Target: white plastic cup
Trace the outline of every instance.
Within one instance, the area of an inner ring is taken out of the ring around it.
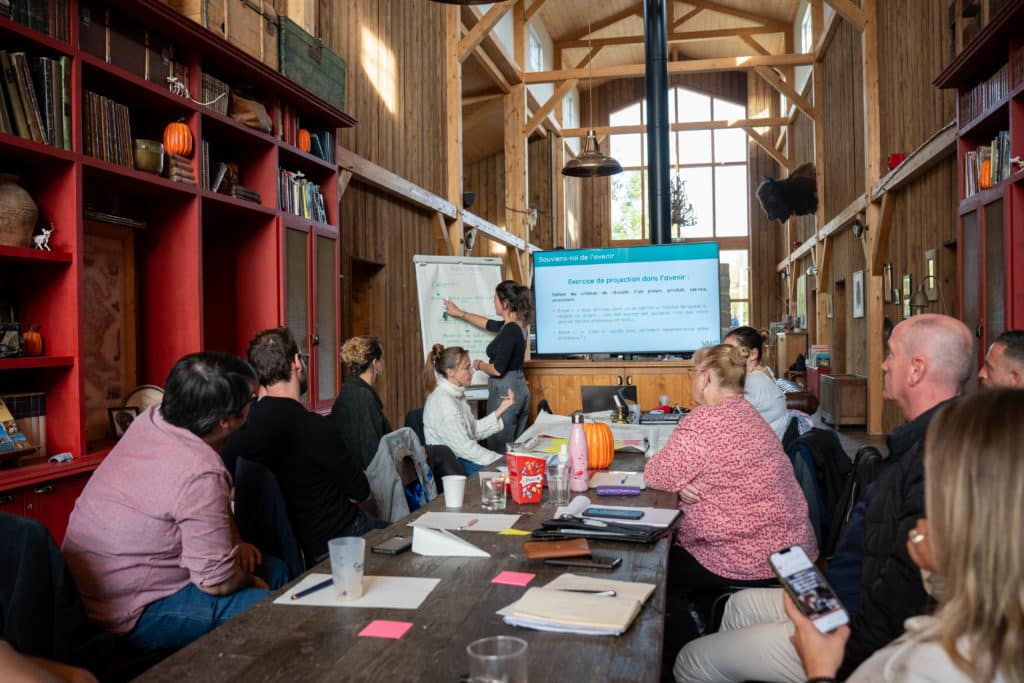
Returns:
[[[460,475],[450,475],[442,477],[444,493],[445,508],[461,508],[463,504],[466,481],[466,476]]]
[[[365,556],[365,540],[360,537],[342,537],[330,540],[328,544],[333,582],[338,600],[354,600],[363,596],[363,580]]]
[[[467,645],[467,653],[469,657],[470,680],[474,682],[499,681],[506,683],[528,683],[528,643],[521,638],[508,636],[494,636],[477,640]]]
[[[659,406],[667,406],[671,405],[670,402],[670,395],[659,395]]]

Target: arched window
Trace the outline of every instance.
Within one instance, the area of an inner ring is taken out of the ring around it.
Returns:
[[[705,129],[670,131],[670,171],[674,178],[682,179],[688,205],[692,205],[691,225],[672,225],[672,240],[719,241],[722,262],[729,265],[730,283],[731,324],[749,324],[749,240],[747,150],[747,135],[742,129]],[[624,172],[611,178],[611,241],[647,241],[650,233],[647,188],[647,133],[623,133],[610,136],[609,153],[622,164]],[[746,119],[746,106],[681,88],[673,88],[669,94],[669,122],[681,124]],[[641,101],[609,114],[609,125],[613,127],[647,124],[646,102]]]

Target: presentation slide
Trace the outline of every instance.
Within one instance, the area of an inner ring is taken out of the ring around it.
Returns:
[[[646,353],[691,351],[720,341],[719,256],[717,243],[693,243],[652,246],[564,251],[536,252],[534,256],[534,283],[536,303],[537,349],[539,354],[620,353]]]

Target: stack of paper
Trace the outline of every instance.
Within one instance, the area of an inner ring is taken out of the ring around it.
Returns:
[[[636,487],[642,489],[646,488],[642,472],[606,471],[608,472],[598,472],[591,475],[589,484],[591,489],[600,486],[623,486]]]
[[[520,600],[499,611],[507,624],[547,631],[575,633],[587,635],[620,635],[628,629],[655,588],[653,584],[618,581],[568,574],[564,574],[542,588],[530,588]],[[614,595],[589,594],[585,591],[612,591]]]

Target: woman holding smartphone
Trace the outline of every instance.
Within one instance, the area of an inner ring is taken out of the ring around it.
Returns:
[[[502,319],[494,320],[478,314],[466,312],[448,298],[444,302],[448,315],[463,320],[474,326],[497,334],[486,348],[488,360],[473,360],[472,371],[481,371],[489,376],[487,412],[491,413],[498,409],[510,391],[517,398],[504,419],[502,429],[486,439],[486,446],[492,451],[505,452],[506,444],[512,442],[525,431],[529,415],[530,392],[523,372],[528,334],[527,329],[532,313],[531,290],[511,280],[504,280],[497,285],[494,296],[495,313]]]
[[[1024,391],[995,388],[972,394],[946,406],[930,423],[925,443],[925,486],[927,518],[908,534],[907,550],[923,571],[942,576],[943,589],[937,597],[940,607],[936,615],[908,618],[904,635],[862,663],[847,680],[858,683],[871,681],[1024,682],[1024,540],[1024,460],[1020,456],[1020,445],[1024,440]],[[823,635],[787,596],[785,609],[797,628],[792,638],[810,682],[833,682],[843,658],[849,630],[846,626]]]

